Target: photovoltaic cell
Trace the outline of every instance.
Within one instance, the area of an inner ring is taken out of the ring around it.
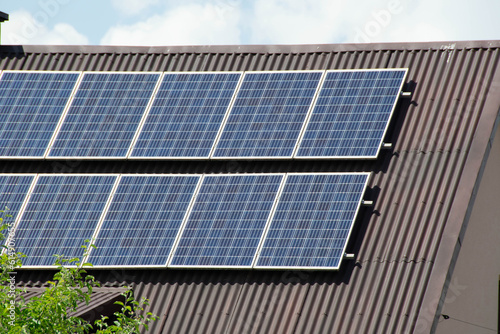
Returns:
[[[250,72],[246,73],[213,155],[214,158],[287,157],[291,157],[322,75],[321,71],[294,71],[292,72]]]
[[[170,252],[199,180],[201,176],[122,176],[95,242],[96,248],[92,250],[88,261],[95,266],[166,266]]]
[[[27,255],[23,260],[23,266],[48,266],[53,265],[56,259],[54,255],[62,255],[66,258],[81,257],[84,240],[91,238],[100,218],[117,176],[101,175],[85,175],[45,176],[41,175],[38,179],[16,230],[16,250]]]
[[[374,70],[352,71],[328,71],[320,91],[295,157],[344,158],[348,157],[363,158],[376,158],[401,89],[407,70]]]
[[[213,145],[242,73],[165,73],[160,88],[156,95],[151,109],[132,152],[131,157],[179,157],[208,158]]]
[[[278,191],[283,175],[270,174],[264,175],[252,174],[241,175],[205,176],[179,240],[170,265],[175,266],[217,267],[234,266],[251,266],[260,240]]]
[[[75,96],[49,153],[49,157],[125,157],[151,97],[159,77],[158,73],[98,73],[86,72],[77,90]]]
[[[368,177],[367,173],[361,174],[290,174],[287,178],[257,261],[256,267],[266,268],[311,268],[338,269],[343,256],[350,232],[362,198]]]
[[[43,157],[76,83],[80,73],[56,72],[14,72],[4,71],[0,81],[0,107],[2,118],[0,124],[0,157]]]
[[[34,175],[0,175],[0,210],[5,211],[0,216],[5,219],[1,222],[12,226],[15,221],[27,194],[34,177]],[[14,231],[5,229],[2,232],[7,239],[9,232]],[[0,245],[5,244],[6,239],[0,241]],[[4,215],[13,216],[9,218]]]

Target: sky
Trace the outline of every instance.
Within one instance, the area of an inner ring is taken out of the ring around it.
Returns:
[[[131,0],[0,0],[0,10],[10,15],[9,21],[2,23],[2,44],[99,45],[165,46],[174,45],[296,44],[355,43],[432,41],[486,40],[500,40],[500,1],[496,0],[333,0]]]

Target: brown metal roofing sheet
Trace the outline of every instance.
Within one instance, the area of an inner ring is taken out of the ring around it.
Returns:
[[[80,317],[95,312],[104,305],[112,303],[115,301],[124,299],[122,295],[127,289],[119,287],[105,288],[95,287],[92,293],[88,304],[84,301],[78,302],[76,311],[69,312],[69,316],[73,316]],[[46,284],[41,283],[36,287],[25,287],[25,289],[18,298],[23,297],[25,302],[29,303],[29,299],[41,297],[46,288]],[[101,319],[98,315],[95,319]]]
[[[439,309],[439,299],[446,290],[447,279],[458,250],[457,246],[477,186],[487,147],[500,106],[499,41],[412,43],[341,45],[152,47],[50,47],[46,46],[0,47],[0,69],[55,70],[172,71],[396,68],[409,68],[406,89],[413,92],[412,100],[401,100],[386,140],[394,144],[394,149],[383,152],[377,161],[271,161],[155,162],[51,161],[47,162],[7,161],[1,164],[0,172],[32,172],[195,173],[325,171],[373,171],[366,198],[374,200],[374,208],[363,208],[348,246],[348,252],[356,254],[356,260],[344,263],[338,272],[164,270],[152,271],[98,271],[100,281],[113,287],[131,281],[139,298],[146,297],[154,301],[149,309],[162,317],[153,326],[153,333],[409,333],[429,332]],[[41,273],[26,272],[21,280],[33,280]]]

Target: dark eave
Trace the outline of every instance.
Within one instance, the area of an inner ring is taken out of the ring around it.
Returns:
[[[9,15],[6,13],[0,11],[0,22],[8,21],[9,19]]]

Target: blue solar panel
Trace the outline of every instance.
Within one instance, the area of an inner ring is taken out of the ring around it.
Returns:
[[[338,269],[343,256],[348,238],[363,195],[368,177],[367,173],[361,174],[290,174],[287,178],[257,261],[256,267],[267,268],[273,267],[282,268],[311,268]]]
[[[120,157],[125,158],[159,78],[159,74],[155,73],[92,73],[86,72],[83,77],[82,81],[77,90],[75,96],[49,153],[49,157]]]
[[[166,266],[170,252],[199,180],[201,176],[122,176],[95,242],[97,248],[92,250],[88,261],[95,266]]]
[[[319,93],[295,157],[300,158],[312,158],[316,157],[327,158],[376,158],[378,153],[390,119],[402,87],[403,81],[406,75],[406,70],[365,70],[363,71],[328,71]]]
[[[208,158],[215,140],[242,73],[165,73],[161,85],[156,95],[151,109],[132,152],[131,157],[154,157],[158,158],[169,157]]]
[[[84,240],[91,239],[114,184],[117,176],[103,175],[80,175],[50,176],[39,176],[16,230],[16,250],[27,255],[23,260],[23,266],[49,266],[54,264],[55,260],[54,254],[62,255],[66,258],[80,257],[82,253],[80,246],[84,244]]]
[[[7,175],[0,175],[0,210],[5,211],[5,213],[0,215],[0,217],[6,218],[0,224],[8,224],[11,229],[10,232],[13,232],[12,228],[15,221],[31,185],[35,175],[27,175],[9,174]],[[9,232],[8,230],[1,231],[7,239]],[[5,244],[6,239],[0,241],[0,244]],[[9,218],[4,216],[9,215],[13,217]]]
[[[80,73],[54,72],[13,72],[5,71],[2,76],[0,82],[0,108],[2,117],[0,123],[0,157],[43,157],[76,83]]]
[[[292,72],[252,72],[246,73],[213,155],[214,158],[244,158],[291,157],[303,126],[323,72],[315,71],[296,71]]]
[[[222,267],[231,266],[250,267],[252,263],[281,182],[284,176],[274,174],[260,175],[256,174],[248,175],[231,175],[205,176],[179,240],[170,266]]]

